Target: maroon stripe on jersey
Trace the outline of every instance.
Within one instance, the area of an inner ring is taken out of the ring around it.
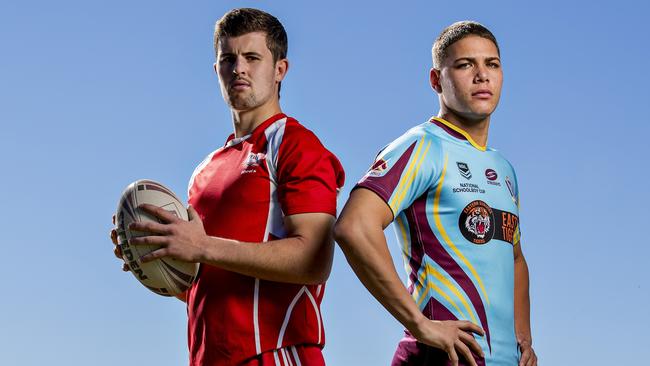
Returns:
[[[463,140],[467,140],[466,137],[454,130],[450,128],[446,125],[437,120],[432,118],[430,121],[444,130],[449,134],[459,139]]]
[[[411,256],[410,254],[409,264],[411,268],[411,272],[409,275],[412,285],[418,282],[418,273],[423,263],[424,249],[422,240],[420,236],[419,223],[413,204],[406,212],[407,221],[409,228],[410,238],[411,236],[410,247]],[[413,291],[413,287],[409,287],[409,293]],[[425,221],[423,225],[427,226],[429,224]],[[426,201],[426,192],[423,196]]]
[[[379,176],[366,175],[354,188],[360,187],[367,188],[378,194],[385,202],[388,202],[399,182],[402,174],[408,162],[417,142],[413,142],[394,164],[385,175]],[[372,167],[380,167],[382,164],[375,162]],[[369,173],[373,171],[372,168]]]
[[[419,226],[419,234],[416,238],[422,241],[425,253],[431,258],[453,278],[461,287],[469,298],[475,308],[481,322],[482,327],[486,334],[487,342],[491,350],[490,333],[485,308],[478,291],[476,287],[471,280],[459,265],[445,249],[435,235],[428,224]],[[423,223],[427,222],[426,207],[427,196],[423,195],[412,204],[416,220]],[[447,320],[445,319],[435,319],[438,320]],[[413,241],[414,237],[410,239]]]

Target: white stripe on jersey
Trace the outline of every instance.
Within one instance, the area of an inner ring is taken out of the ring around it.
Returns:
[[[305,291],[312,304],[313,307],[316,314],[317,319],[318,323],[318,344],[322,343],[321,342],[322,329],[321,326],[321,316],[317,303],[314,298],[312,294],[305,287]]]
[[[282,348],[281,350],[282,354],[285,364],[289,366],[293,366],[293,365],[288,354],[287,353],[286,348]]]
[[[277,351],[278,350],[274,350],[273,352],[275,363],[276,366],[282,366],[279,359]]]
[[[291,350],[296,362],[296,366],[301,366],[301,364],[300,359],[295,346],[290,346]]]
[[[270,191],[269,212],[267,218],[267,222],[264,237],[264,241],[268,241],[269,233],[279,238],[286,238],[286,232],[284,226],[282,208],[278,205],[277,188],[277,168],[279,148],[282,142],[284,134],[287,119],[285,118],[274,123],[264,131],[267,139],[266,163],[269,174],[270,182]]]
[[[289,321],[291,316],[292,311],[294,307],[301,295],[305,292],[309,292],[305,286],[301,287],[301,288],[293,299],[288,308],[278,337],[277,347],[280,348],[282,344],[284,334]],[[319,327],[319,344],[320,342],[320,326]],[[320,325],[320,319],[318,324]]]
[[[259,291],[260,279],[255,277],[254,294],[253,317],[255,341],[256,353],[259,354],[261,353],[260,335],[259,326],[259,317],[258,313],[259,301]]]

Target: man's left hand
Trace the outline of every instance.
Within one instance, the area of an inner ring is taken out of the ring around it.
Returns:
[[[519,363],[519,366],[537,366],[537,357],[532,347],[529,343],[523,343],[519,345],[521,356]]]
[[[135,222],[129,225],[129,230],[150,233],[153,235],[134,238],[129,240],[129,245],[157,245],[161,247],[141,257],[140,260],[143,264],[162,257],[170,257],[188,262],[200,262],[203,257],[204,249],[203,245],[207,236],[202,222],[197,213],[192,206],[188,206],[188,213],[189,221],[186,221],[159,207],[148,204],[143,204],[137,207],[159,219],[163,223],[151,222]]]

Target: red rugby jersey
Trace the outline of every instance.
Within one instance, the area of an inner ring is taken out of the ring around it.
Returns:
[[[293,119],[283,114],[277,114],[259,125],[250,135],[240,138],[229,137],[225,145],[212,153],[196,168],[189,185],[189,203],[198,211],[208,235],[250,242],[265,242],[287,236],[282,222],[284,216],[302,213],[321,212],[336,216],[336,196],[344,181],[344,171],[338,159],[322,145],[316,136]],[[190,365],[232,365],[266,351],[297,344],[312,344],[322,346],[325,341],[320,307],[325,285],[299,285],[262,280],[203,264],[198,277],[188,294],[188,333]]]

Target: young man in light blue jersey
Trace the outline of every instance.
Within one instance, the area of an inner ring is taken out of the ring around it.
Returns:
[[[519,227],[519,191],[514,169],[498,151],[487,147],[490,118],[499,101],[503,77],[497,41],[490,31],[476,22],[465,21],[452,24],[443,31],[433,45],[433,67],[430,72],[430,84],[439,96],[440,110],[437,116],[411,129],[380,151],[372,167],[355,187],[335,227],[335,236],[357,276],[377,299],[407,330],[399,344],[391,365],[511,365],[536,366],[537,358],[532,347],[529,314],[528,268],[521,250]],[[392,263],[383,231],[394,220],[408,278],[407,289],[401,282]]]

